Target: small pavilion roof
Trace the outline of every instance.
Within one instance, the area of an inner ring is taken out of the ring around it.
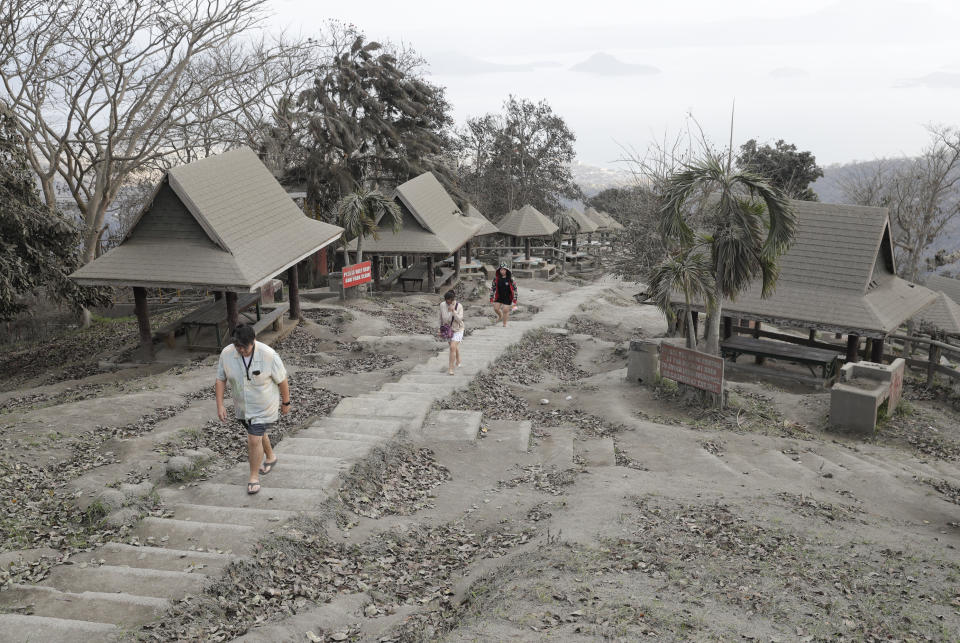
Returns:
[[[481,221],[481,225],[475,235],[476,236],[482,236],[490,234],[496,234],[501,231],[491,222],[472,204],[468,204],[466,210],[466,216],[477,219]]]
[[[140,213],[127,235],[118,246],[73,273],[70,278],[83,285],[135,286],[176,288],[193,286],[238,292],[252,291],[271,278],[336,240],[342,233],[342,228],[307,218],[252,150],[240,148],[168,170],[146,208]]]
[[[559,228],[556,224],[531,205],[527,204],[518,210],[510,211],[497,225],[499,231],[504,234],[516,237],[536,237],[553,235]]]
[[[960,304],[960,279],[955,278],[942,275],[927,275],[924,279],[924,285],[934,291],[940,291],[944,293],[956,304]]]
[[[364,236],[363,251],[378,254],[437,254],[446,256],[455,252],[474,236],[483,223],[478,220],[464,215],[434,175],[429,171],[398,186],[394,196],[402,211],[402,228],[395,233],[387,224],[377,234],[378,239],[371,235]],[[356,240],[351,240],[347,245],[350,250],[356,249]]]
[[[918,314],[914,319],[920,322],[921,326],[926,325],[932,326],[937,329],[950,335],[960,335],[960,306],[943,291],[937,291],[935,300]]]
[[[800,201],[790,201],[797,216],[797,228],[793,244],[780,259],[780,274],[774,294],[765,299],[761,298],[761,285],[756,281],[733,301],[724,299],[723,316],[741,317],[792,326],[873,337],[885,337],[936,299],[934,291],[897,277],[887,209]],[[674,304],[682,304],[683,296],[677,292]]]
[[[566,211],[566,213],[576,224],[578,228],[578,233],[583,234],[589,234],[597,231],[598,227],[597,223],[575,208],[571,208]]]
[[[597,225],[596,232],[605,232],[610,230],[610,227],[608,219],[600,214],[597,210],[591,207],[587,207],[584,212],[585,216],[594,222]]]
[[[625,229],[625,227],[611,215],[605,211],[601,211],[600,215],[606,219],[609,229],[613,231],[620,231]]]

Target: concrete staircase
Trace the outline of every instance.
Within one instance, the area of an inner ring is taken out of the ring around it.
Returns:
[[[454,418],[447,438],[441,437],[424,425],[433,403],[464,387],[529,330],[561,325],[585,302],[596,297],[605,286],[601,284],[568,290],[530,320],[474,329],[463,344],[464,364],[453,377],[447,374],[448,358],[446,350],[376,392],[343,399],[330,415],[282,441],[276,449],[280,465],[263,479],[263,489],[253,497],[246,493],[247,465],[243,462],[198,485],[159,489],[172,518],[144,518],[133,533],[141,546],[112,543],[55,568],[40,585],[14,585],[0,594],[0,642],[105,641],[160,616],[173,601],[201,592],[209,579],[218,575],[229,562],[246,554],[258,537],[299,512],[315,510],[339,487],[339,473],[367,455],[372,448],[404,431],[420,439],[468,439],[479,427],[480,413],[470,411]],[[516,422],[510,432],[519,450],[526,450],[531,425]],[[569,438],[556,452],[569,463],[572,455]]]

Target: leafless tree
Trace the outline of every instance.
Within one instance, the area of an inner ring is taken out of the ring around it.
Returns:
[[[268,40],[260,30],[266,0],[182,0],[113,2],[109,0],[5,0],[0,6],[0,99],[10,105],[26,142],[31,163],[40,180],[47,203],[53,207],[58,182],[66,185],[79,209],[84,229],[84,255],[86,262],[94,258],[107,211],[123,185],[158,164],[194,158],[249,140],[263,118],[258,110],[269,108],[268,97],[283,93],[285,82],[304,68],[300,45]]]
[[[930,142],[919,157],[900,163],[883,162],[872,165],[844,180],[840,185],[849,200],[860,205],[880,206],[889,208],[893,234],[901,276],[914,281],[919,279],[924,255],[945,229],[960,213],[960,129],[942,126],[929,126]]]

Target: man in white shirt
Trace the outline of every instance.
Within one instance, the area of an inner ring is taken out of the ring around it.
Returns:
[[[224,404],[224,392],[229,381],[236,417],[246,429],[250,474],[247,490],[248,494],[256,494],[260,489],[260,475],[269,473],[278,463],[266,431],[278,421],[278,414],[288,414],[291,406],[287,374],[278,353],[265,344],[255,341],[255,332],[250,325],[240,325],[235,329],[233,343],[222,350],[219,359],[215,392],[218,416],[222,422],[227,421],[227,411]]]

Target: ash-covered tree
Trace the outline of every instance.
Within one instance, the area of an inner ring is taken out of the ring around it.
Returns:
[[[786,143],[783,139],[777,140],[773,147],[768,144],[758,145],[756,139],[751,139],[742,145],[736,159],[737,168],[765,177],[770,185],[781,190],[788,198],[807,201],[818,201],[817,195],[809,186],[824,174],[822,168],[817,165],[815,156],[810,151],[799,151],[796,145]]]
[[[6,107],[0,104],[0,320],[9,320],[26,309],[23,296],[43,291],[54,301],[67,304],[78,310],[87,306],[104,305],[109,302],[109,292],[101,289],[80,288],[67,276],[81,265],[81,236],[77,227],[60,213],[48,207],[37,190],[37,179],[30,167],[22,138],[17,130],[14,117]]]
[[[662,204],[657,192],[653,188],[654,183],[649,173],[641,178],[642,184],[630,186],[608,188],[585,200],[585,205],[608,213],[618,220],[625,228],[611,254],[609,264],[618,275],[633,279],[644,279],[654,267],[666,257],[662,238],[659,234],[657,227]]]
[[[449,147],[450,109],[442,88],[427,82],[417,73],[421,66],[411,52],[397,52],[375,41],[367,41],[363,34],[355,32],[353,43],[320,66],[312,86],[300,93],[299,103],[307,119],[306,162],[299,170],[308,187],[308,200],[319,217],[332,218],[337,201],[362,187],[384,189],[431,170],[445,186],[457,195],[452,175],[443,162],[443,155]]]
[[[462,185],[478,208],[489,216],[497,218],[528,203],[549,216],[558,215],[562,210],[561,198],[577,199],[583,195],[573,179],[571,165],[575,158],[574,143],[576,138],[562,117],[554,112],[546,101],[535,102],[510,96],[504,103],[503,112],[470,119],[458,135],[459,172]]]

